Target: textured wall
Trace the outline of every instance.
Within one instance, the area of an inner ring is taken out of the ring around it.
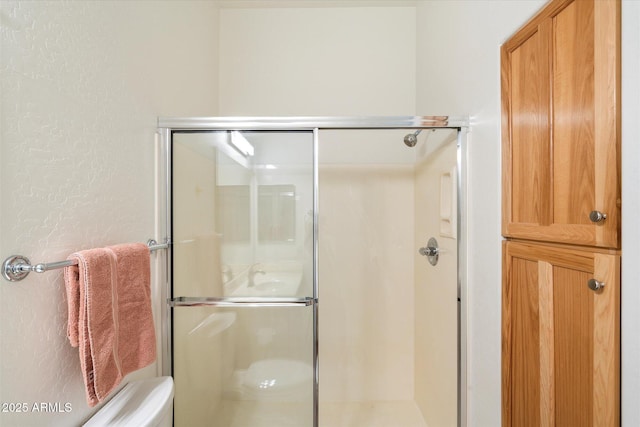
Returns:
[[[50,262],[64,259],[72,251],[128,241],[146,241],[154,232],[154,134],[158,115],[213,115],[217,113],[217,11],[215,2],[179,1],[1,1],[0,6],[1,44],[0,70],[1,74],[1,160],[0,257],[22,253],[35,262]],[[33,274],[19,284],[0,283],[0,402],[27,402],[30,413],[0,413],[0,425],[76,425],[92,413],[85,401],[77,351],[66,342],[66,304],[60,270],[39,275]],[[71,412],[33,413],[33,403],[71,403]],[[152,366],[137,376],[156,375]]]

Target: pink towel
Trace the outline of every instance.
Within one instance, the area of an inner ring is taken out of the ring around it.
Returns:
[[[70,255],[67,259],[77,259],[78,266],[66,267],[64,273],[68,304],[68,338],[72,346],[78,347],[88,403],[92,407],[104,400],[128,373],[147,366],[156,360],[156,340],[151,308],[150,287],[150,259],[148,246],[140,242],[82,251]]]

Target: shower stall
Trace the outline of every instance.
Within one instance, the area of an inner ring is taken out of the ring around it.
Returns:
[[[175,381],[174,426],[256,427],[465,426],[466,348],[465,222],[466,118],[442,117],[302,118],[193,118],[161,119],[158,149],[158,235],[166,235],[172,247],[156,273],[166,283],[162,319],[164,337],[162,359],[164,373],[173,375]]]

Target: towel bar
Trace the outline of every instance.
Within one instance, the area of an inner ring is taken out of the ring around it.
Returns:
[[[77,260],[68,260],[49,263],[40,263],[35,265],[31,265],[29,260],[27,257],[20,255],[13,255],[7,258],[6,258],[2,265],[2,275],[6,281],[14,282],[22,280],[31,272],[42,273],[49,270],[58,269],[77,264]],[[166,249],[171,245],[169,240],[162,244],[158,244],[154,239],[148,239],[147,244],[151,252],[161,249]]]

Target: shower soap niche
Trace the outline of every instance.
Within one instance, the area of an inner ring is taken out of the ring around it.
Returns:
[[[444,237],[456,238],[457,228],[457,200],[456,167],[454,166],[450,171],[442,173],[440,177],[440,235]]]

